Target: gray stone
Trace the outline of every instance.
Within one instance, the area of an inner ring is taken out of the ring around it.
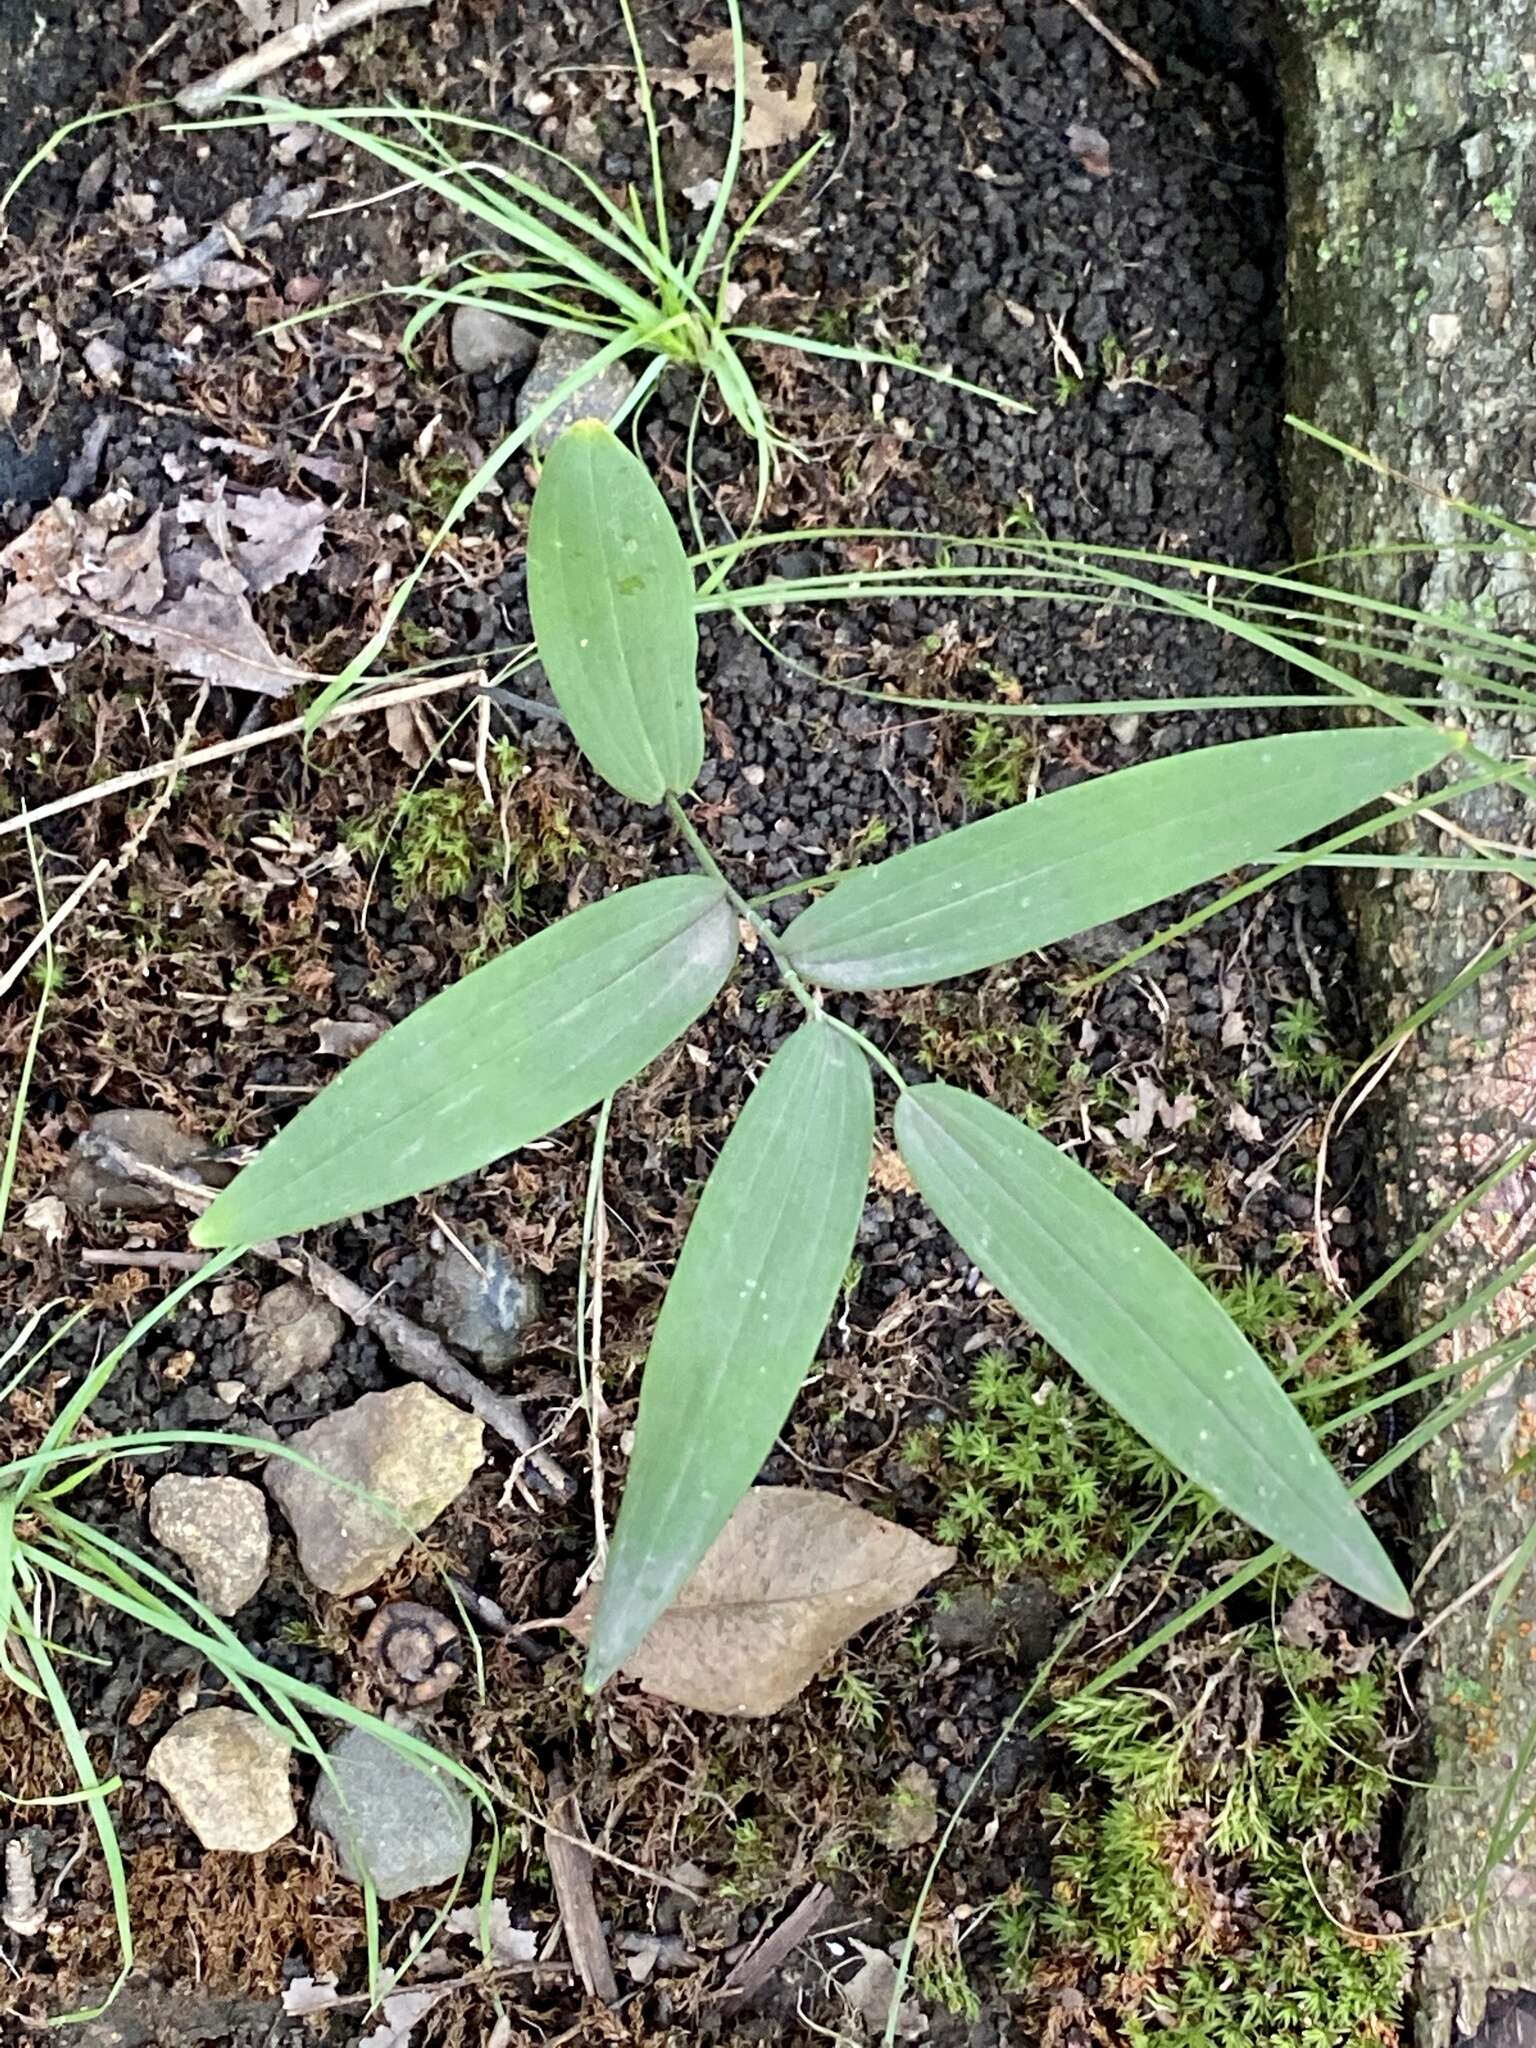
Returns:
[[[313,1584],[337,1596],[351,1595],[371,1585],[405,1553],[413,1535],[427,1527],[466,1487],[482,1461],[482,1424],[426,1387],[416,1384],[366,1396],[286,1439],[289,1447],[324,1469],[316,1473],[286,1459],[271,1459],[264,1481],[294,1529],[301,1566]],[[378,1498],[388,1513],[325,1478],[327,1472]]]
[[[76,1143],[59,1190],[68,1208],[78,1216],[107,1211],[146,1216],[175,1205],[175,1195],[161,1180],[134,1174],[132,1162],[138,1162],[196,1185],[218,1185],[228,1178],[227,1171],[204,1172],[206,1148],[201,1140],[183,1131],[170,1115],[152,1109],[118,1109],[98,1113]]]
[[[494,1369],[508,1364],[519,1352],[523,1331],[539,1314],[540,1296],[536,1279],[520,1270],[497,1244],[478,1239],[468,1246],[475,1264],[452,1244],[446,1244],[437,1255],[423,1312],[425,1320],[450,1343],[483,1366]]]
[[[245,1331],[244,1366],[252,1377],[252,1392],[263,1401],[288,1386],[305,1371],[317,1369],[328,1361],[343,1331],[343,1317],[336,1307],[297,1282],[284,1282],[265,1295],[251,1314]]]
[[[149,1521],[153,1537],[184,1562],[191,1573],[198,1598],[219,1617],[231,1617],[262,1588],[268,1569],[270,1534],[265,1500],[258,1486],[234,1477],[201,1478],[170,1474],[155,1481],[149,1496]]]
[[[574,423],[587,418],[610,420],[632,392],[636,376],[620,361],[598,373],[555,410],[533,436],[532,445],[536,452],[545,452],[563,430]],[[515,416],[521,427],[572,373],[599,352],[592,339],[551,329],[540,347],[538,356],[519,392]]]
[[[205,1848],[260,1854],[291,1832],[297,1821],[289,1783],[290,1743],[254,1715],[227,1707],[214,1707],[189,1713],[153,1747],[145,1775],[163,1788]]]
[[[527,368],[536,358],[540,344],[533,334],[505,315],[484,306],[463,304],[454,309],[450,333],[450,348],[455,367],[470,374],[491,370],[503,373]]]
[[[309,1810],[313,1824],[333,1839],[342,1873],[357,1883],[369,1878],[383,1900],[455,1880],[467,1861],[473,1837],[468,1798],[444,1776],[403,1756],[382,1739],[355,1727],[345,1732],[329,1751],[331,1771],[321,1774]]]

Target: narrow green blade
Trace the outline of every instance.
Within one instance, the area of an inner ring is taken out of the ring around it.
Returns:
[[[703,712],[696,679],[697,635],[693,573],[665,502],[642,463],[601,422],[584,420],[560,435],[544,466],[534,498],[528,536],[528,593],[537,650],[550,684],[583,753],[606,782],[636,802],[654,804],[693,785],[703,759]]]
[[[997,964],[1139,909],[1291,843],[1431,768],[1451,750],[1447,738],[1431,729],[1385,728],[1321,732],[1214,746],[1124,770],[1001,812],[851,875],[792,922],[783,943],[801,975],[822,986],[853,990],[916,986]]]
[[[554,1129],[638,1073],[705,1009],[725,980],[736,954],[737,921],[719,886],[701,876],[656,880],[609,896],[504,953],[433,998],[358,1056],[231,1183],[192,1228],[193,1243],[218,1247],[288,1234],[374,1208],[466,1174]]]
[[[894,1120],[898,1147],[922,1194],[968,1256],[1051,1346],[1158,1451],[1236,1515],[1347,1587],[1393,1613],[1409,1613],[1408,1597],[1387,1556],[1278,1382],[1218,1304],[1178,1257],[1103,1185],[1044,1138],[992,1104],[943,1084],[924,1084],[901,1097]]]
[[[686,1582],[759,1472],[805,1378],[845,1275],[864,1201],[873,1139],[873,1094],[865,1058],[849,1040],[824,1021],[805,1023],[775,1054],[729,1136],[704,1189],[659,1318],[646,1364],[631,1462],[590,1643],[586,1683],[593,1690],[617,1669]]]

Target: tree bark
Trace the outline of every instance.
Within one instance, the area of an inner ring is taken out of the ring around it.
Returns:
[[[1303,556],[1412,540],[1423,554],[1350,559],[1316,573],[1339,587],[1536,636],[1536,555],[1454,507],[1453,498],[1529,522],[1536,432],[1536,0],[1291,0],[1281,70],[1289,191],[1287,318],[1291,410],[1432,491],[1292,438],[1287,482],[1295,540]],[[1518,2039],[1523,1992],[1536,1987],[1536,1834],[1528,1827],[1500,1850],[1496,1837],[1536,1790],[1536,1567],[1490,1629],[1492,1583],[1531,1522],[1536,1368],[1503,1374],[1421,1458],[1421,1620],[1434,1622],[1420,1669],[1424,1788],[1411,1797],[1406,1861],[1411,1917],[1429,1932],[1417,1963],[1416,2036],[1420,2048]],[[1416,1033],[1373,1096],[1376,1175],[1392,1251],[1406,1246],[1536,1125],[1536,955],[1524,950],[1485,975]],[[1512,880],[1438,873],[1367,873],[1348,893],[1368,1016],[1382,1035],[1536,915],[1530,891]],[[1536,1242],[1536,1174],[1513,1174],[1413,1269],[1394,1307],[1405,1331],[1422,1330]],[[1536,1278],[1498,1292],[1482,1317],[1412,1365],[1449,1364],[1533,1322]],[[1530,846],[1536,821],[1526,800],[1501,786],[1456,800],[1454,818],[1479,836]],[[1536,751],[1528,722],[1468,712],[1460,685],[1439,681],[1447,717],[1498,756]],[[1463,850],[1431,825],[1413,827],[1417,844],[1439,855]]]

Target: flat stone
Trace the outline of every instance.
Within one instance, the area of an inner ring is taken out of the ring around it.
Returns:
[[[343,1316],[335,1306],[298,1282],[285,1282],[264,1295],[248,1320],[244,1341],[244,1366],[251,1376],[253,1394],[262,1401],[270,1398],[304,1373],[327,1363],[343,1331]]]
[[[539,352],[538,338],[509,317],[489,308],[476,305],[460,305],[454,309],[450,332],[450,352],[457,368],[468,373],[491,371],[505,372],[528,368]]]
[[[149,1521],[153,1537],[184,1562],[191,1573],[198,1598],[219,1617],[231,1617],[262,1588],[268,1568],[270,1537],[266,1503],[258,1486],[234,1477],[189,1477],[170,1473],[156,1481],[149,1494]]]
[[[403,1756],[382,1739],[355,1727],[344,1733],[329,1751],[331,1772],[321,1774],[310,1807],[311,1822],[334,1840],[341,1872],[356,1883],[370,1879],[383,1900],[455,1880],[468,1859],[473,1831],[468,1798],[444,1776]]]
[[[584,419],[610,420],[628,398],[636,382],[634,374],[621,361],[598,373],[561,404],[535,433],[531,444],[535,452],[545,452],[568,426]],[[539,350],[538,357],[519,391],[515,413],[516,423],[522,426],[572,373],[600,352],[589,338],[550,329]]]
[[[260,1854],[292,1831],[297,1819],[289,1783],[290,1744],[254,1715],[227,1707],[214,1707],[189,1713],[153,1747],[145,1774],[162,1787],[205,1849]]]
[[[78,1216],[111,1211],[127,1215],[148,1215],[176,1205],[173,1191],[151,1177],[138,1178],[124,1162],[124,1156],[198,1185],[215,1185],[228,1178],[228,1172],[204,1173],[206,1147],[200,1139],[186,1132],[167,1114],[153,1109],[115,1109],[97,1114],[75,1144],[58,1190],[69,1209]]]
[[[518,1355],[524,1330],[539,1314],[540,1296],[536,1279],[518,1268],[497,1244],[478,1239],[469,1245],[475,1264],[452,1244],[446,1244],[437,1255],[423,1312],[425,1320],[451,1344],[485,1368],[503,1367]]]
[[[482,1461],[482,1424],[424,1386],[415,1384],[366,1396],[286,1439],[289,1447],[324,1469],[316,1473],[280,1457],[268,1461],[264,1481],[294,1530],[301,1565],[312,1583],[335,1596],[351,1595],[370,1586],[406,1552],[413,1534],[420,1533],[464,1490]],[[380,1499],[389,1514],[326,1479],[327,1472]]]

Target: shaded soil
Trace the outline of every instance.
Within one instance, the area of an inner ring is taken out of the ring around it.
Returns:
[[[818,120],[835,141],[744,264],[759,319],[900,348],[1033,402],[1024,419],[919,380],[776,356],[760,365],[777,420],[809,458],[787,465],[769,520],[982,534],[1024,530],[1262,565],[1286,558],[1275,473],[1278,223],[1275,151],[1258,48],[1192,5],[1110,11],[1165,77],[1150,95],[1070,7],[760,6],[747,25],[779,70],[817,64]],[[142,845],[62,932],[12,1215],[48,1187],[95,1109],[153,1104],[213,1145],[256,1145],[338,1067],[316,1026],[349,1017],[397,1019],[472,961],[617,884],[684,865],[667,823],[594,788],[556,723],[507,707],[490,733],[517,751],[489,809],[473,795],[474,730],[425,713],[441,753],[418,769],[374,720],[197,773],[152,812],[152,791],[99,801],[38,834],[52,898],[141,829]],[[592,1555],[589,1491],[565,1508],[517,1486],[500,1451],[438,1531],[463,1580],[501,1605],[520,1632],[487,1640],[487,1696],[453,1695],[434,1736],[497,1772],[535,1812],[559,1770],[603,1851],[597,1897],[611,1936],[659,1934],[672,1957],[611,2016],[583,2006],[561,1967],[502,1988],[520,2040],[808,2039],[840,2019],[852,1937],[886,1943],[902,1929],[931,1851],[883,1840],[892,1787],[915,1762],[953,1808],[1048,1647],[1069,1590],[1054,1571],[998,1603],[976,1556],[964,1557],[953,1594],[878,1626],[771,1724],[711,1725],[620,1688],[592,1708],[564,1638],[520,1625],[564,1612]],[[267,335],[280,315],[394,278],[466,246],[463,225],[420,198],[302,222],[246,252],[269,282],[236,291],[140,292],[176,215],[192,235],[270,178],[325,179],[327,204],[378,192],[382,180],[320,140],[293,153],[260,130],[176,137],[138,116],[90,130],[38,172],[13,205],[0,290],[23,387],[0,462],[7,539],[53,496],[125,487],[146,511],[227,481],[318,494],[334,507],[326,551],[309,577],[258,602],[273,647],[316,672],[342,665],[432,526],[431,512],[505,429],[511,388],[455,373],[439,335],[408,370],[388,301]],[[1099,987],[1086,977],[1157,928],[1151,917],[969,983],[852,1006],[905,1071],[962,1074],[1066,1141],[1220,1279],[1307,1264],[1321,1080],[1275,1057],[1275,1023],[1307,1000],[1350,1042],[1349,967],[1328,887],[1304,875]],[[300,1973],[361,1981],[358,1899],[302,1837],[252,1867],[200,1853],[143,1774],[145,1754],[204,1676],[190,1658],[96,1613],[64,1618],[82,1721],[120,1794],[146,1972],[212,2001],[116,2007],[112,2040],[360,2038],[359,2008],[285,2027],[272,1995]],[[980,802],[968,721],[840,694],[718,621],[703,634],[712,748],[699,788],[701,827],[741,881],[762,890],[879,842],[892,850],[965,820]],[[932,1533],[942,1491],[900,1455],[910,1431],[962,1413],[974,1353],[1025,1338],[897,1178],[876,1174],[848,1295],[766,1478],[830,1487]],[[776,647],[826,676],[985,703],[1232,694],[1282,685],[1242,646],[1135,613],[974,612],[906,603],[776,623]],[[611,189],[643,174],[635,111],[605,12],[446,3],[339,44],[283,81],[295,96],[451,102],[579,151]],[[604,1457],[616,1498],[645,1338],[701,1180],[783,1020],[762,967],[746,960],[721,1008],[618,1101],[609,1148]],[[575,1285],[590,1133],[583,1125],[443,1193],[319,1235],[316,1247],[342,1271],[416,1309],[436,1218],[495,1239],[541,1279],[544,1310],[512,1382],[574,1473],[587,1457],[574,1399]],[[7,809],[165,758],[195,701],[144,653],[102,635],[65,674],[0,676]],[[100,1427],[290,1427],[399,1377],[367,1332],[259,1412],[216,1391],[239,1376],[248,1311],[277,1276],[256,1266],[176,1314],[124,1367],[94,1411]],[[14,161],[88,106],[158,98],[241,46],[239,12],[112,1],[73,9],[17,50],[35,90],[0,126],[0,155]],[[5,1275],[11,1308],[86,1298],[94,1310],[4,1428],[19,1446],[86,1360],[163,1289],[152,1253],[185,1242],[171,1215],[78,1223],[60,1245],[13,1226]],[[531,484],[510,470],[422,585],[400,656],[495,662],[526,637],[519,541]],[[923,1924],[943,1941],[1009,1889],[1046,1881],[1052,1756],[1016,1733],[947,1851]],[[15,1958],[29,2018],[56,2009],[116,1967],[103,1878],[71,1817],[43,1816],[27,1833],[41,1873],[61,1876],[47,1935]],[[242,1633],[282,1668],[367,1701],[359,1610],[307,1590],[286,1543]],[[1252,712],[1044,722],[1014,770],[1040,791],[1185,746],[1263,729]],[[840,1934],[801,1955],[745,2017],[717,1995],[730,1961],[820,1879],[832,1885]],[[986,1932],[968,1950],[977,2014],[930,2012],[931,2041],[1034,2039],[1041,2008],[1005,1997]],[[462,878],[439,847],[404,870],[400,801],[420,789],[469,791]],[[729,110],[713,93],[663,100],[679,193],[718,167]],[[1086,1641],[1151,1627],[1206,1582],[1215,1559],[1200,1552],[1113,1602]],[[751,505],[741,445],[707,418],[699,460],[710,520],[739,530]],[[50,1739],[0,1690],[2,1743],[23,1794],[58,1792],[68,1775]],[[657,475],[680,487],[694,393],[680,376],[664,384],[641,435]],[[553,1928],[548,1876],[534,1835],[511,1843],[503,1888],[518,1924]],[[124,1468],[92,1489],[91,1515],[142,1545],[145,1475]],[[217,688],[195,709],[198,742],[260,727],[274,707]],[[418,2031],[423,2044],[485,2037],[492,2009],[481,1989],[454,1995]],[[1199,1111],[1177,1134],[1121,1132],[1142,1080]],[[0,905],[18,944],[35,914],[24,848],[1,840]],[[1336,1257],[1357,1254],[1348,1134],[1334,1160]],[[642,31],[658,65],[715,19],[663,10]],[[633,1873],[684,1865],[710,1898],[697,1910]],[[12,991],[3,1045],[19,1061],[39,990]],[[121,353],[116,389],[84,367],[93,338]],[[80,1253],[132,1244],[145,1266],[88,1267]],[[249,1459],[189,1449],[184,1470],[246,1469]],[[434,1596],[408,1565],[382,1590]],[[390,1953],[421,1915],[389,1916]]]

